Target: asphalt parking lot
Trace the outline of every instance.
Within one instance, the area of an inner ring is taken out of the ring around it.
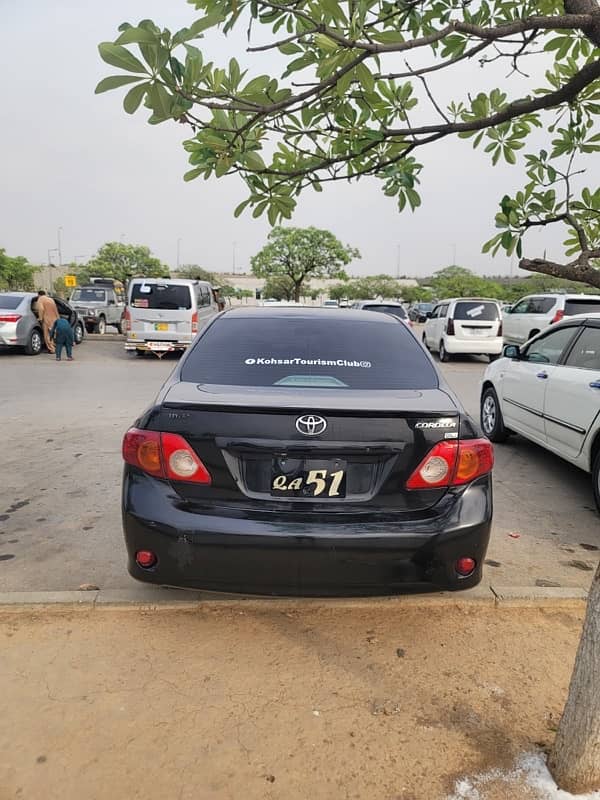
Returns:
[[[0,452],[0,591],[59,591],[90,584],[106,589],[127,588],[134,583],[125,570],[125,554],[120,525],[120,447],[122,435],[150,401],[176,363],[174,359],[138,358],[125,353],[121,339],[109,337],[103,340],[88,339],[75,351],[76,361],[58,363],[47,354],[33,358],[11,353],[0,353],[0,417],[3,445]],[[495,493],[495,519],[484,582],[518,586],[544,585],[587,588],[597,561],[600,533],[588,475],[517,436],[504,445],[496,446]],[[485,367],[485,359],[465,358],[442,366],[450,383],[474,417],[478,415],[478,385]]]

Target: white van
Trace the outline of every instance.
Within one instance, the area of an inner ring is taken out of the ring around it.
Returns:
[[[126,336],[125,351],[135,351],[139,356],[149,351],[161,357],[167,352],[182,351],[189,346],[197,333],[208,320],[219,312],[213,288],[210,283],[203,281],[144,278],[135,278],[129,283],[126,308],[123,319],[123,331]]]
[[[458,298],[441,301],[435,307],[426,322],[423,334],[423,342],[429,350],[438,352],[441,362],[449,361],[453,354],[467,354],[488,355],[490,362],[501,356],[503,346],[501,305],[495,300],[480,298]]]

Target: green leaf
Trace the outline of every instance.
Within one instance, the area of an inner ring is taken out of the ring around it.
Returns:
[[[251,202],[251,198],[249,198],[241,202],[236,208],[234,212],[234,218],[238,218],[249,204]]]
[[[261,156],[257,153],[253,151],[249,151],[244,154],[242,160],[250,169],[255,170],[264,170],[266,166]]]
[[[95,94],[99,94],[125,85],[143,80],[143,77],[120,75],[116,75],[107,77],[100,81],[96,87]]]
[[[104,42],[99,44],[98,48],[101,58],[107,63],[118,68],[131,72],[138,73],[148,73],[143,64],[124,47],[119,45],[108,42]]]
[[[173,103],[173,98],[162,85],[157,83],[152,85],[148,92],[148,101],[156,116],[165,120],[171,117],[171,110]]]
[[[143,100],[148,89],[151,84],[148,82],[143,82],[129,90],[129,91],[125,96],[123,100],[123,106],[125,111],[129,114],[135,113]]]
[[[363,64],[359,64],[355,69],[355,73],[363,88],[369,94],[373,92],[375,88],[375,80],[373,75],[367,66]]]
[[[184,182],[188,182],[196,178],[204,171],[203,168],[196,168],[189,171],[184,174]]]
[[[157,36],[146,29],[142,28],[130,27],[121,34],[116,41],[116,45],[124,45],[134,43],[148,43],[155,44],[157,40]]]
[[[209,14],[193,23],[190,27],[190,31],[195,39],[204,31],[224,21],[226,17],[225,15],[219,12],[214,12],[216,13]]]

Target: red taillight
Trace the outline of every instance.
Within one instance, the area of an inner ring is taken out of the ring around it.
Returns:
[[[564,310],[558,310],[553,318],[551,322],[551,324],[559,322],[564,318],[565,314]]]
[[[211,477],[207,469],[184,438],[176,434],[142,430],[132,428],[124,436],[122,449],[123,459],[128,463],[155,477],[164,478],[175,481],[191,482],[210,485]]]
[[[137,551],[135,558],[137,564],[143,568],[147,569],[153,567],[157,562],[157,558],[154,552],[146,550]]]
[[[192,315],[192,321],[191,326],[192,333],[197,333],[198,331],[198,312],[194,312]]]
[[[462,557],[456,560],[455,569],[458,574],[462,577],[467,577],[471,575],[475,570],[477,563],[473,558],[467,557]]]
[[[211,477],[207,469],[184,438],[176,434],[170,433],[161,433],[161,439],[162,451],[167,478],[171,480],[199,483],[209,485],[211,484]]]
[[[454,321],[451,317],[447,320],[447,324],[446,331],[447,335],[455,335]]]
[[[454,441],[444,441],[436,444],[413,473],[407,482],[406,487],[411,490],[455,486],[466,484],[481,476],[491,472],[493,465],[493,449],[491,443],[486,439]]]
[[[16,323],[21,319],[21,315],[13,314],[0,314],[0,322],[7,323]]]
[[[126,308],[123,313],[122,318],[123,332],[129,331],[131,328],[131,316],[129,310]]]

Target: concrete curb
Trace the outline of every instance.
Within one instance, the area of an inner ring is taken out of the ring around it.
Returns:
[[[54,612],[69,611],[121,610],[125,611],[206,610],[223,610],[227,609],[264,611],[273,608],[281,611],[311,609],[366,609],[385,608],[404,609],[459,608],[466,610],[481,608],[520,609],[524,608],[539,609],[583,608],[587,599],[587,592],[579,588],[516,587],[480,586],[458,593],[444,592],[429,594],[366,598],[279,598],[242,596],[144,586],[135,586],[129,589],[86,591],[43,592],[14,592],[0,593],[0,613],[33,612],[47,610]]]

